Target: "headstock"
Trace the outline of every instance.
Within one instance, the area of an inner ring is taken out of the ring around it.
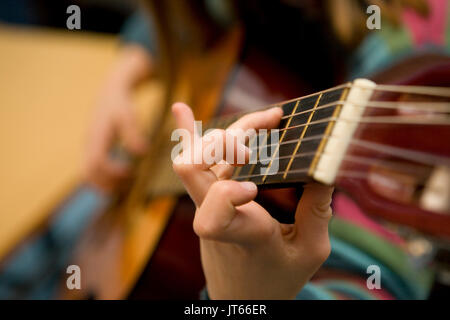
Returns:
[[[362,118],[384,121],[361,123],[353,136],[354,143],[350,144],[336,180],[336,185],[351,195],[368,213],[386,220],[411,227],[436,237],[450,239],[450,96],[438,91],[415,91],[413,86],[403,92],[382,91],[375,92]],[[422,70],[400,84],[415,86],[422,85],[450,87],[450,64],[444,63]]]

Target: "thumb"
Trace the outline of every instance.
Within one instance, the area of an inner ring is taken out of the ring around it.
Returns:
[[[317,246],[325,246],[329,247],[328,228],[329,221],[332,215],[331,204],[331,199],[334,188],[316,183],[312,183],[305,186],[303,194],[296,211],[296,224],[297,237],[302,243],[311,248],[317,248]]]
[[[195,119],[191,108],[187,105],[183,103],[179,102],[172,104],[172,112],[174,115],[176,122],[178,128],[180,128],[188,130],[191,134],[196,134],[194,126]]]

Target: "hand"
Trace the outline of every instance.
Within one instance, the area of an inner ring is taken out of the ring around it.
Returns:
[[[128,176],[129,170],[128,164],[122,159],[115,159],[110,156],[110,153],[115,144],[120,142],[131,155],[141,155],[145,152],[146,146],[144,138],[138,128],[131,97],[131,89],[128,89],[124,86],[111,84],[106,87],[100,97],[89,136],[88,147],[86,155],[86,170],[87,180],[102,191],[108,192],[112,192],[120,182]]]
[[[209,296],[213,299],[293,299],[329,255],[330,249],[328,234],[328,223],[331,216],[330,207],[332,188],[316,184],[307,185],[297,208],[295,225],[284,225],[279,223],[262,207],[253,201],[258,192],[256,185],[250,182],[238,182],[229,180],[233,170],[229,164],[209,165],[205,163],[197,164],[182,164],[177,157],[173,166],[176,173],[180,176],[197,208],[193,226],[196,233],[200,238],[202,264],[206,279]],[[281,109],[275,108],[262,112],[258,112],[245,116],[233,124],[229,129],[268,129],[277,127],[282,115]],[[193,127],[194,118],[191,109],[183,104],[177,103],[172,108],[179,128],[185,129],[194,134]],[[183,150],[195,150],[190,145],[193,141],[186,141]],[[245,146],[237,144],[234,149],[235,154]],[[221,136],[227,137],[226,130]]]
[[[150,76],[153,68],[153,60],[147,50],[137,45],[128,44],[122,48],[118,59],[98,99],[98,104],[89,135],[89,139],[85,162],[85,171],[88,181],[101,190],[107,192],[112,192],[124,178],[128,176],[129,167],[123,160],[110,158],[110,154],[115,144],[121,143],[131,155],[142,155],[146,148],[146,142],[142,134],[139,130],[134,111],[132,100],[132,93],[135,87]]]

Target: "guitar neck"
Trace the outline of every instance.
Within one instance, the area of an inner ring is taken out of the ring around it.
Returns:
[[[340,164],[344,156],[351,138],[357,126],[357,119],[361,117],[364,109],[361,105],[367,102],[371,97],[375,84],[367,80],[361,79],[353,82],[308,96],[278,104],[283,110],[284,114],[278,129],[265,135],[258,135],[252,138],[249,143],[254,158],[249,164],[235,169],[232,179],[239,181],[251,181],[261,187],[278,187],[307,182],[313,180],[327,184],[332,185],[336,178]],[[350,101],[358,101],[358,105],[350,103]],[[355,121],[349,122],[344,120],[350,118]]]
[[[277,130],[272,130],[267,136],[257,135],[248,142],[256,158],[247,165],[235,169],[232,179],[238,181],[251,181],[263,188],[273,188],[287,186],[314,180],[327,184],[333,184],[346,149],[353,133],[356,128],[356,123],[349,123],[341,120],[345,117],[357,118],[361,116],[363,109],[360,105],[370,98],[375,83],[365,80],[358,80],[346,84],[307,96],[269,106],[263,109],[278,106],[282,108],[284,115]],[[169,164],[166,170],[160,170],[153,175],[149,191],[151,195],[179,193],[184,193],[184,187],[175,176]],[[215,128],[225,129],[243,115],[241,114],[212,119],[207,125],[203,127],[203,131]],[[168,164],[166,158],[170,156],[171,148],[162,153],[161,163]],[[357,106],[348,102],[359,101]]]

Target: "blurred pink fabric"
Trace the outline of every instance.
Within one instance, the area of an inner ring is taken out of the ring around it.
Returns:
[[[394,233],[388,230],[378,223],[371,219],[366,215],[362,211],[353,200],[352,200],[347,196],[341,193],[337,193],[334,198],[333,203],[333,207],[336,215],[345,220],[353,223],[360,226],[368,229],[387,240],[399,245],[403,245],[404,241],[401,237]]]
[[[411,32],[412,38],[415,46],[420,47],[429,44],[433,44],[439,46],[444,46],[445,43],[447,20],[449,5],[449,0],[428,0],[430,12],[429,17],[423,17],[418,14],[412,9],[406,9],[403,14],[403,21]]]

